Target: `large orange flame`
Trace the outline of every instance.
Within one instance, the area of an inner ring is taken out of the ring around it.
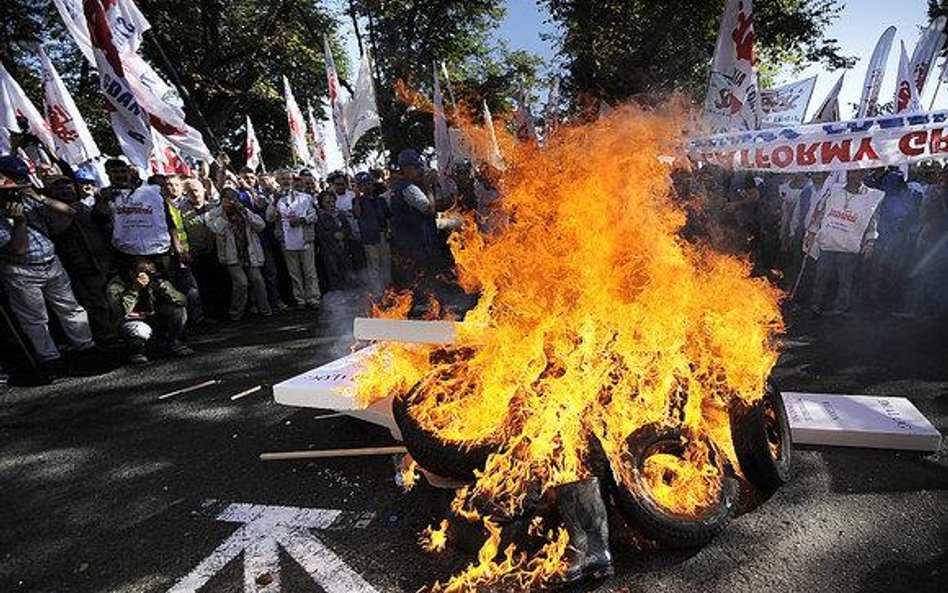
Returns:
[[[658,157],[673,153],[685,116],[625,107],[592,124],[562,129],[543,147],[522,145],[505,155],[509,166],[501,187],[506,226],[484,235],[471,221],[450,238],[460,284],[481,297],[458,327],[456,344],[443,348],[383,343],[358,380],[358,398],[365,405],[390,394],[403,395],[419,381],[424,381],[414,410],[420,424],[447,442],[466,444],[492,443],[497,449],[471,485],[458,491],[453,509],[462,516],[482,519],[489,535],[476,564],[436,590],[458,591],[511,577],[520,584],[539,584],[563,572],[566,532],[551,530],[540,553],[528,559],[513,549],[500,550],[498,528],[473,502],[484,499],[511,516],[521,511],[528,492],[541,492],[590,475],[589,444],[595,437],[612,463],[620,466],[627,436],[648,423],[683,426],[708,435],[734,462],[726,408],[737,400],[750,403],[763,396],[766,379],[777,358],[774,339],[782,330],[778,292],[763,281],[748,277],[749,263],[685,241],[678,235],[686,216],[673,198],[668,167]],[[643,469],[660,502],[676,512],[693,512],[712,497],[720,478],[699,444],[683,460],[656,455]]]

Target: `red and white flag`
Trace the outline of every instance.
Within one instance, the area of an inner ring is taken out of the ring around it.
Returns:
[[[39,46],[38,51],[42,73],[42,81],[46,114],[55,145],[57,155],[72,166],[77,166],[101,154],[72,98],[43,48]]]
[[[325,176],[327,172],[326,159],[325,141],[318,122],[315,116],[311,103],[307,101],[308,136],[313,163],[319,177]]]
[[[360,138],[371,129],[379,127],[381,122],[379,118],[371,66],[371,58],[367,49],[361,57],[359,70],[352,98],[344,107],[344,119],[346,123],[347,145],[349,150],[356,145]]]
[[[254,129],[253,125],[249,116],[246,116],[246,138],[245,149],[246,167],[256,171],[261,163],[261,148]]]
[[[839,96],[846,73],[842,74],[810,121],[810,123],[815,123],[834,122],[840,120],[840,113]]]
[[[177,148],[168,141],[166,137],[158,133],[152,128],[152,136],[153,148],[152,155],[150,160],[151,172],[155,174],[168,175],[179,175],[187,177],[191,176],[191,168],[183,158]]]
[[[329,100],[336,140],[345,162],[348,164],[351,154],[351,148],[348,141],[349,133],[346,117],[344,103],[340,93],[339,81],[327,36],[324,36],[325,61],[327,78],[327,86],[329,94]]]
[[[910,69],[908,56],[906,52],[904,42],[901,42],[901,49],[898,76],[896,82],[893,113],[897,114],[908,113],[913,113],[922,111],[915,83],[915,77]]]
[[[945,16],[940,16],[932,22],[923,33],[916,45],[910,60],[909,69],[913,76],[917,92],[920,98],[923,92],[936,58],[946,41],[945,27],[948,20]]]
[[[306,133],[306,124],[301,111],[294,97],[287,78],[283,75],[283,82],[287,114],[291,145],[293,150],[294,157],[307,166],[311,166],[312,160],[307,144]]]
[[[149,169],[153,146],[149,115],[139,103],[126,75],[123,63],[113,39],[103,4],[111,0],[84,0],[85,17],[89,28],[90,39],[100,79],[100,90],[105,95],[107,108],[113,129],[123,152],[130,162],[144,170]]]
[[[705,102],[705,117],[712,133],[722,133],[734,130],[758,130],[761,118],[760,97],[756,68],[755,45],[755,35],[753,23],[753,0],[727,0],[719,31],[715,52],[710,72],[708,93]]]
[[[48,124],[39,111],[26,95],[20,86],[4,67],[0,63],[0,127],[4,128],[0,134],[6,138],[7,145],[1,148],[6,152],[10,152],[9,137],[10,132],[24,132],[29,133],[37,137],[51,154],[55,152],[55,144]],[[28,129],[22,129],[16,118],[24,118]],[[4,143],[0,139],[0,144]]]
[[[875,116],[879,93],[884,76],[887,62],[896,31],[895,26],[890,26],[883,33],[877,43],[868,65],[862,93],[857,114],[857,119]]]

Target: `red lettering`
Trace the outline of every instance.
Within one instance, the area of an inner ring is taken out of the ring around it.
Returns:
[[[796,152],[797,165],[812,165],[816,164],[816,158],[815,153],[820,143],[813,143],[811,144],[798,144]]]
[[[831,164],[834,159],[838,160],[843,163],[851,161],[851,145],[852,141],[846,138],[837,144],[829,141],[826,141],[821,144],[821,162],[824,164]]]
[[[865,159],[874,160],[878,160],[878,156],[872,144],[872,138],[868,136],[861,139],[859,146],[852,160],[859,161]]]
[[[770,168],[770,159],[763,149],[755,149],[755,163],[758,168]]]
[[[924,153],[927,136],[927,131],[918,131],[908,133],[902,136],[899,141],[899,148],[902,153],[908,156],[918,156]]]
[[[936,128],[931,131],[929,144],[932,155],[933,154],[948,152],[948,137],[945,136],[944,132],[944,128]]]
[[[750,167],[749,153],[748,149],[742,149],[740,152],[740,161],[742,166],[746,168]]]
[[[771,160],[778,168],[784,168],[793,163],[794,157],[794,151],[791,146],[783,145],[774,149],[771,156]]]

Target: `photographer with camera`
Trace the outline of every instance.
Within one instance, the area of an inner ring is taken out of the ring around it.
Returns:
[[[62,356],[49,332],[47,303],[59,320],[66,337],[74,348],[81,351],[94,346],[86,311],[77,303],[67,274],[55,252],[48,227],[54,215],[59,214],[66,218],[74,216],[70,206],[35,193],[29,181],[29,167],[15,156],[0,156],[0,276],[9,300],[10,307],[43,366],[56,371]]]
[[[113,309],[115,316],[121,320],[122,333],[129,347],[129,362],[133,364],[144,364],[148,362],[147,349],[158,355],[169,354],[176,357],[187,357],[194,353],[184,342],[184,334],[187,317],[186,308],[187,298],[158,272],[154,263],[145,257],[133,258],[123,273],[112,280],[107,288],[110,305]]]

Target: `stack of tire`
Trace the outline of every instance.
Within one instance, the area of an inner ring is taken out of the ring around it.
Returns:
[[[746,482],[743,489],[737,473],[710,437],[687,428],[645,425],[626,438],[625,472],[609,470],[608,463],[601,464],[604,481],[609,484],[616,507],[632,529],[663,547],[675,549],[702,547],[724,529],[741,505],[742,492],[752,492],[756,503],[762,502],[789,480],[792,449],[789,426],[781,394],[772,384],[768,383],[764,396],[752,405],[737,403],[730,411],[731,435],[741,474]],[[716,468],[721,481],[714,500],[699,511],[686,516],[664,506],[651,494],[644,470],[648,458],[656,454],[683,456],[693,442],[700,440],[708,448],[710,461]],[[421,467],[435,474],[464,481],[473,480],[475,470],[482,469],[496,445],[486,444],[469,447],[445,442],[420,426],[411,413],[417,387],[403,397],[393,399],[393,416],[401,430],[406,448]]]

